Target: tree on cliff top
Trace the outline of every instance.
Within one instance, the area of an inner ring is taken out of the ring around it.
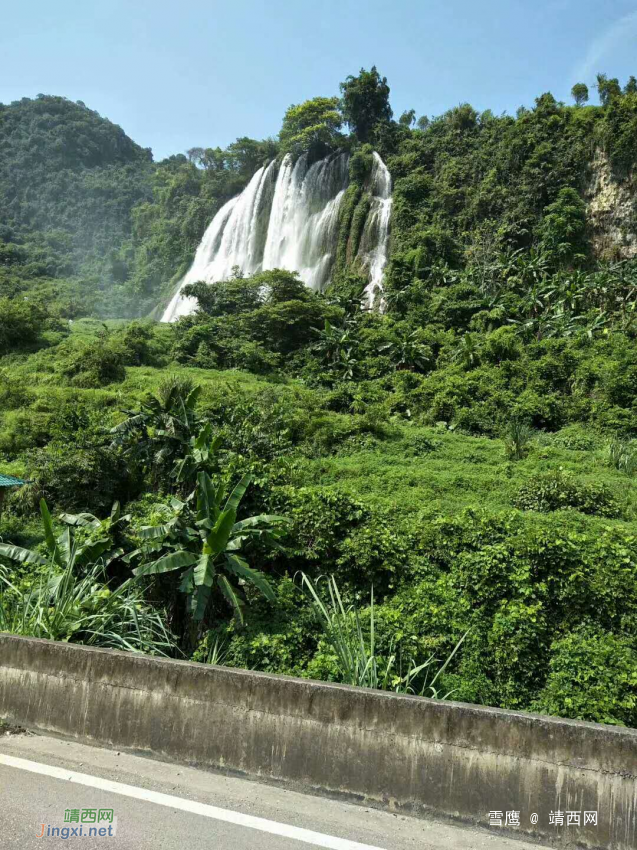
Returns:
[[[360,141],[365,142],[369,139],[372,128],[380,121],[391,121],[393,113],[388,101],[390,90],[385,77],[381,78],[375,66],[369,71],[361,69],[357,77],[350,76],[339,86],[342,94],[341,107],[345,121],[352,129]]]

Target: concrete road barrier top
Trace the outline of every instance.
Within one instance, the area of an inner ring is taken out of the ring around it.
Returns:
[[[318,792],[339,795],[416,814],[448,817],[523,838],[534,838],[557,846],[633,850],[637,847],[637,731],[633,730],[277,676],[0,634],[0,719],[46,732],[204,767],[233,771]]]

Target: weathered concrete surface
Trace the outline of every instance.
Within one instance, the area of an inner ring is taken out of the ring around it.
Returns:
[[[520,825],[510,834],[552,841],[559,846],[633,850],[637,845],[637,731],[320,683],[29,639],[0,634],[0,719],[93,743],[145,752],[177,761],[235,771],[329,793],[351,795],[369,803],[421,814],[442,815],[487,826],[489,811],[520,811]],[[569,826],[551,825],[550,812],[598,811],[598,825]],[[540,818],[535,826],[530,823],[533,812]]]
[[[77,850],[255,850],[313,850],[324,845],[266,833],[235,822],[219,821],[169,805],[164,805],[83,785],[32,773],[2,764],[3,755],[12,757],[95,777],[180,799],[307,830],[349,842],[356,841],[369,850],[536,850],[539,845],[506,837],[497,829],[487,830],[454,823],[420,819],[312,794],[303,794],[283,786],[210,771],[38,734],[0,736],[0,846],[5,850],[65,850],[69,845]],[[118,820],[117,836],[108,839],[84,837],[81,841],[39,837],[38,822],[61,823],[65,809],[72,808],[113,808]]]

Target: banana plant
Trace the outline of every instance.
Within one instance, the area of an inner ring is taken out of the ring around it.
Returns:
[[[242,547],[249,541],[260,537],[274,539],[280,536],[288,519],[278,516],[260,515],[238,520],[237,515],[241,501],[251,482],[251,476],[244,475],[226,499],[222,481],[216,484],[205,470],[197,474],[196,489],[186,501],[172,500],[175,515],[169,522],[161,526],[141,528],[140,537],[148,543],[132,554],[146,556],[159,549],[171,548],[171,552],[134,569],[135,576],[148,576],[182,570],[180,590],[188,596],[188,608],[195,622],[201,623],[205,616],[214,586],[221,592],[242,623],[245,600],[240,585],[252,584],[269,600],[274,600],[274,592],[263,573],[249,566],[242,552]],[[196,500],[196,510],[190,509],[189,502]]]
[[[313,328],[318,338],[313,346],[313,350],[320,354],[326,363],[338,366],[342,363],[344,356],[349,357],[357,344],[353,334],[354,322],[350,320],[346,322],[344,326],[333,326],[327,319],[323,329]]]
[[[381,346],[379,350],[387,353],[392,360],[396,370],[419,371],[424,372],[431,359],[431,351],[429,347],[419,342],[419,331],[416,330],[394,342]]]
[[[151,471],[156,483],[164,476],[169,474],[178,456],[186,450],[200,423],[196,408],[202,386],[189,387],[176,379],[155,396],[150,396],[142,403],[139,411],[126,411],[126,418],[111,430],[114,446],[120,447],[129,458]]]
[[[89,568],[101,559],[104,567],[122,554],[122,549],[113,549],[111,534],[114,527],[121,522],[126,522],[130,517],[121,515],[119,504],[115,504],[108,520],[100,520],[91,514],[85,513],[76,515],[62,514],[60,518],[66,527],[56,536],[52,518],[45,500],[41,499],[40,506],[45,546],[48,553],[48,558],[37,551],[7,544],[0,543],[0,556],[17,563],[45,566],[51,564],[63,571],[78,572]],[[73,528],[85,528],[88,532],[84,540],[78,541]]]
[[[461,364],[464,369],[469,370],[478,365],[480,361],[480,351],[474,335],[468,332],[462,336],[459,345],[453,355],[453,361]]]
[[[190,484],[191,486],[200,470],[211,472],[224,438],[220,435],[213,436],[211,423],[206,423],[197,436],[191,437],[186,455],[175,462],[172,473],[172,477],[178,485]]]

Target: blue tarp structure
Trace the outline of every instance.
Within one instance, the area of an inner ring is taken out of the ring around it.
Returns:
[[[11,476],[5,475],[0,472],[0,488],[6,488],[10,487],[19,486],[26,484],[27,482],[21,479]]]

